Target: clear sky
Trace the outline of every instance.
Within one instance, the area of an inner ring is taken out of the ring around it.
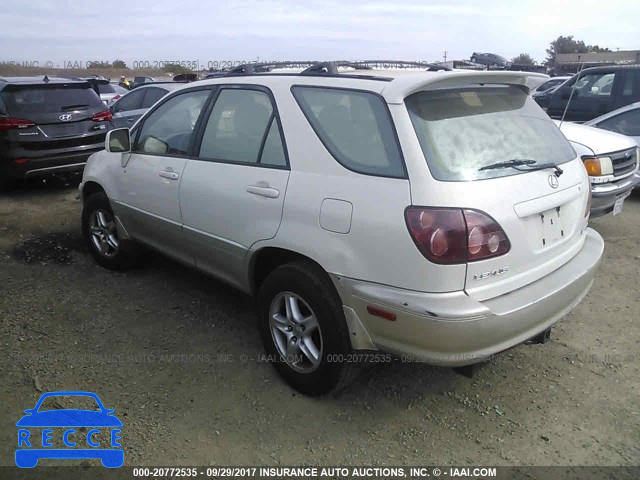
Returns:
[[[510,0],[456,1],[400,0],[396,1],[302,0],[131,0],[119,1],[36,0],[2,0],[0,15],[0,61],[33,60],[52,62],[125,59],[129,65],[136,60],[197,60],[204,66],[211,61],[230,60],[235,61],[329,59],[362,60],[366,59],[441,60],[445,50],[449,59],[468,58],[473,51],[494,52],[510,59],[523,51],[542,63],[548,43],[560,35],[572,35],[586,42],[615,49],[640,49],[640,2],[629,0],[580,0],[530,1]]]

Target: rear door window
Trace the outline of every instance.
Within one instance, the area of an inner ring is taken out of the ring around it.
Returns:
[[[115,112],[136,110],[141,108],[141,104],[144,96],[144,90],[136,90],[126,94],[115,104],[113,108]]]
[[[142,103],[142,108],[149,108],[154,105],[154,104],[168,93],[166,90],[160,88],[154,87],[151,87],[144,89],[145,94]]]
[[[9,113],[17,117],[24,116],[28,119],[31,114],[54,113],[77,110],[84,110],[96,107],[105,107],[96,92],[86,84],[59,84],[57,85],[10,85],[0,92],[0,96],[5,104]]]
[[[623,98],[622,104],[625,105],[634,101],[640,98],[640,69],[631,69],[625,72],[621,95]]]
[[[221,91],[212,110],[204,132],[199,153],[200,158],[216,160],[236,163],[269,165],[274,166],[286,166],[286,159],[283,143],[274,109],[269,96],[263,91],[246,89],[226,88]]]
[[[327,149],[337,161],[349,170],[365,174],[398,178],[406,178],[404,166],[390,115],[382,98],[372,93],[346,89],[332,88],[295,86],[292,91],[305,116],[320,139]]]
[[[404,100],[428,165],[434,178],[444,181],[467,181],[506,176],[527,172],[526,168],[519,169],[507,168],[480,170],[483,166],[513,160],[533,160],[539,163],[553,162],[557,164],[565,163],[577,157],[572,147],[554,123],[525,91],[518,87],[500,85],[482,86],[434,90],[415,93]]]

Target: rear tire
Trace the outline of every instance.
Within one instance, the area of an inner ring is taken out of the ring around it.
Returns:
[[[82,229],[84,238],[91,254],[99,265],[110,270],[120,271],[128,269],[136,265],[139,257],[139,248],[133,242],[121,239],[117,230],[115,218],[108,199],[105,193],[100,192],[92,195],[84,202],[82,213]]]
[[[285,381],[295,389],[306,395],[319,396],[346,386],[357,375],[358,367],[348,355],[352,352],[347,325],[339,296],[323,270],[308,262],[295,262],[278,267],[266,277],[259,289],[257,301],[258,307],[258,326],[268,358]]]

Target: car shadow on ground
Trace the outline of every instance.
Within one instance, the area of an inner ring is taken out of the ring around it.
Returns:
[[[34,177],[20,180],[12,190],[2,195],[16,199],[25,196],[29,196],[30,198],[49,195],[52,193],[59,192],[71,188],[76,190],[82,178],[82,173],[68,173],[70,174],[51,175],[39,177]]]

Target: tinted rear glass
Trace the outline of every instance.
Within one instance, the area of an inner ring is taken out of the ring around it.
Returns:
[[[565,163],[577,157],[574,150],[553,122],[526,92],[516,86],[481,86],[419,92],[410,96],[405,100],[412,122],[431,172],[436,179],[446,181],[464,181],[498,177],[522,173],[527,169],[518,170],[511,168],[479,170],[483,166],[516,159],[533,160],[539,163],[553,162],[557,164]]]
[[[0,95],[10,115],[20,116],[35,113],[56,113],[78,109],[81,110],[104,106],[102,102],[93,89],[86,84],[59,84],[57,85],[31,85],[25,86],[19,85],[9,86],[2,91]]]
[[[98,89],[100,94],[107,94],[116,93],[114,87],[109,83],[98,83]]]

